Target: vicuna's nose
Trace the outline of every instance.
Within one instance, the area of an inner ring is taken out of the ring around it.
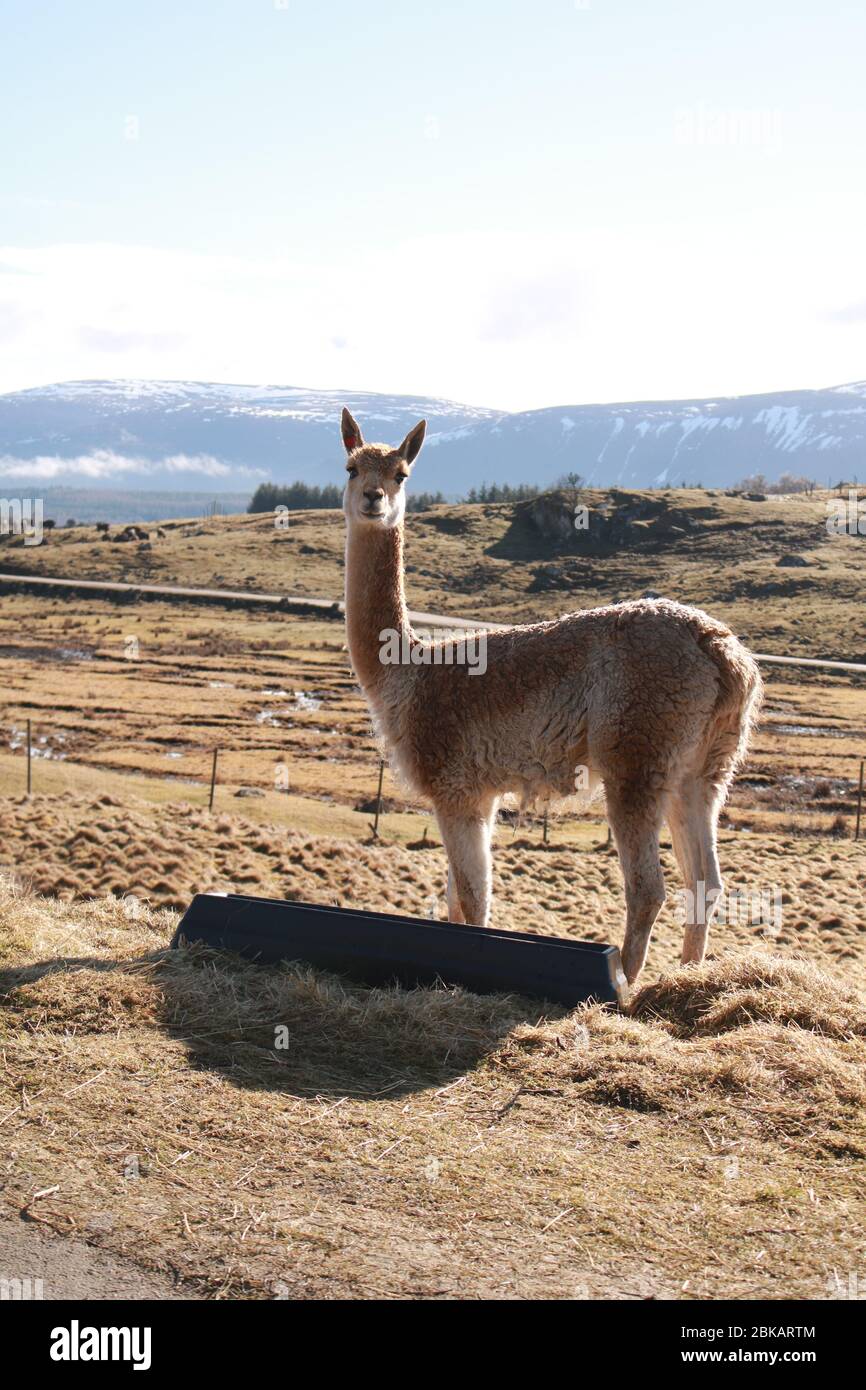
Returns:
[[[371,504],[384,498],[384,490],[381,488],[376,488],[372,489],[364,489],[364,495]]]

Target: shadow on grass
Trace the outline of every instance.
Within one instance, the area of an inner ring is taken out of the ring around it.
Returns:
[[[226,953],[193,946],[120,961],[91,958],[54,959],[0,972],[0,1002],[5,1008],[7,1029],[14,1020],[26,1028],[55,1028],[78,1034],[156,1028],[183,1044],[194,1068],[221,1073],[240,1088],[269,1090],[297,1096],[394,1098],[450,1082],[482,1062],[518,1024],[538,1022],[544,1008],[536,1001],[503,995],[480,996],[449,988],[371,988],[298,964],[261,967]],[[564,1011],[552,1005],[552,1017]]]

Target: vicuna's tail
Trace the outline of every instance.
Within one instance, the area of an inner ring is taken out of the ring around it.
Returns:
[[[738,768],[744,760],[760,709],[763,696],[763,682],[756,662],[740,641],[731,633],[713,633],[704,636],[699,643],[716,665],[719,673],[719,690],[716,706],[707,729],[702,776],[722,793],[726,792]]]

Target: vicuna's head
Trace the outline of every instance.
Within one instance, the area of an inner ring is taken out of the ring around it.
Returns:
[[[348,410],[343,408],[341,424],[342,439],[347,455],[347,481],[344,497],[344,512],[349,522],[378,527],[394,527],[402,522],[405,511],[405,483],[424,440],[426,421],[422,420],[409,432],[399,447],[365,443],[359,427]]]

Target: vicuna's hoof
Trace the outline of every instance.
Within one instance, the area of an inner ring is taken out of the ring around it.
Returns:
[[[635,958],[634,953],[629,953],[624,946],[621,954],[622,966],[628,985],[633,986],[640,974],[644,964],[646,952],[642,952],[639,959]]]
[[[706,949],[708,929],[706,925],[687,925],[684,930],[684,935],[681,959],[681,964],[699,964],[703,961]]]

